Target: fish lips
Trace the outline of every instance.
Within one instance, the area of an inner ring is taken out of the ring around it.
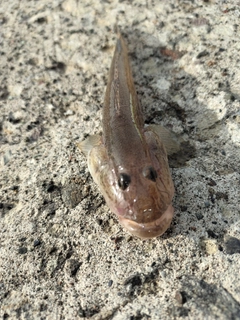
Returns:
[[[132,234],[142,239],[148,239],[160,236],[168,229],[171,223],[174,213],[174,209],[172,205],[169,205],[167,209],[161,216],[161,217],[153,221],[144,223],[139,223],[130,219],[122,217],[123,216],[118,216],[120,224]]]

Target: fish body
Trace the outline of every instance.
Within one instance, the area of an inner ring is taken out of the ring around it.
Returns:
[[[163,234],[170,225],[174,212],[172,205],[172,200],[174,193],[174,187],[169,169],[166,149],[164,145],[164,141],[173,149],[177,148],[177,142],[170,142],[167,129],[156,126],[144,127],[144,121],[133,80],[126,45],[121,35],[119,35],[112,61],[105,97],[103,112],[103,136],[91,136],[79,144],[79,148],[87,155],[89,170],[94,180],[98,185],[109,207],[117,216],[121,224],[131,233],[141,238],[152,238]]]

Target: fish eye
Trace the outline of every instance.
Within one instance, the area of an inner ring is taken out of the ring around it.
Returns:
[[[128,187],[131,181],[131,179],[129,175],[124,173],[121,173],[118,181],[118,184],[121,189],[124,190]]]
[[[153,167],[149,166],[147,168],[146,166],[143,170],[143,176],[148,179],[155,182],[157,178],[157,173],[155,169]]]

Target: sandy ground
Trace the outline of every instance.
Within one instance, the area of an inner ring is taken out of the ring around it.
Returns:
[[[239,206],[240,184],[240,58],[240,1],[74,1],[25,1],[8,0],[0,3],[0,234],[0,319],[132,319],[240,319],[240,211]],[[115,216],[111,214],[89,173],[86,160],[75,145],[89,134],[101,132],[101,113],[109,69],[116,39],[113,29],[117,22],[128,45],[137,90],[148,123],[159,123],[170,129],[186,141],[183,151],[170,161],[176,192],[174,200],[175,216],[171,227],[164,236],[152,240],[142,241],[128,234],[119,224]]]

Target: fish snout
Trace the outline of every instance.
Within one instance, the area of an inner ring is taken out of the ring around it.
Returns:
[[[132,234],[140,238],[145,239],[156,237],[162,235],[169,227],[171,223],[174,213],[174,208],[170,204],[163,214],[159,215],[149,209],[142,209],[141,217],[137,216],[137,220],[132,220],[123,216],[119,216],[119,221],[122,225],[125,228]]]

